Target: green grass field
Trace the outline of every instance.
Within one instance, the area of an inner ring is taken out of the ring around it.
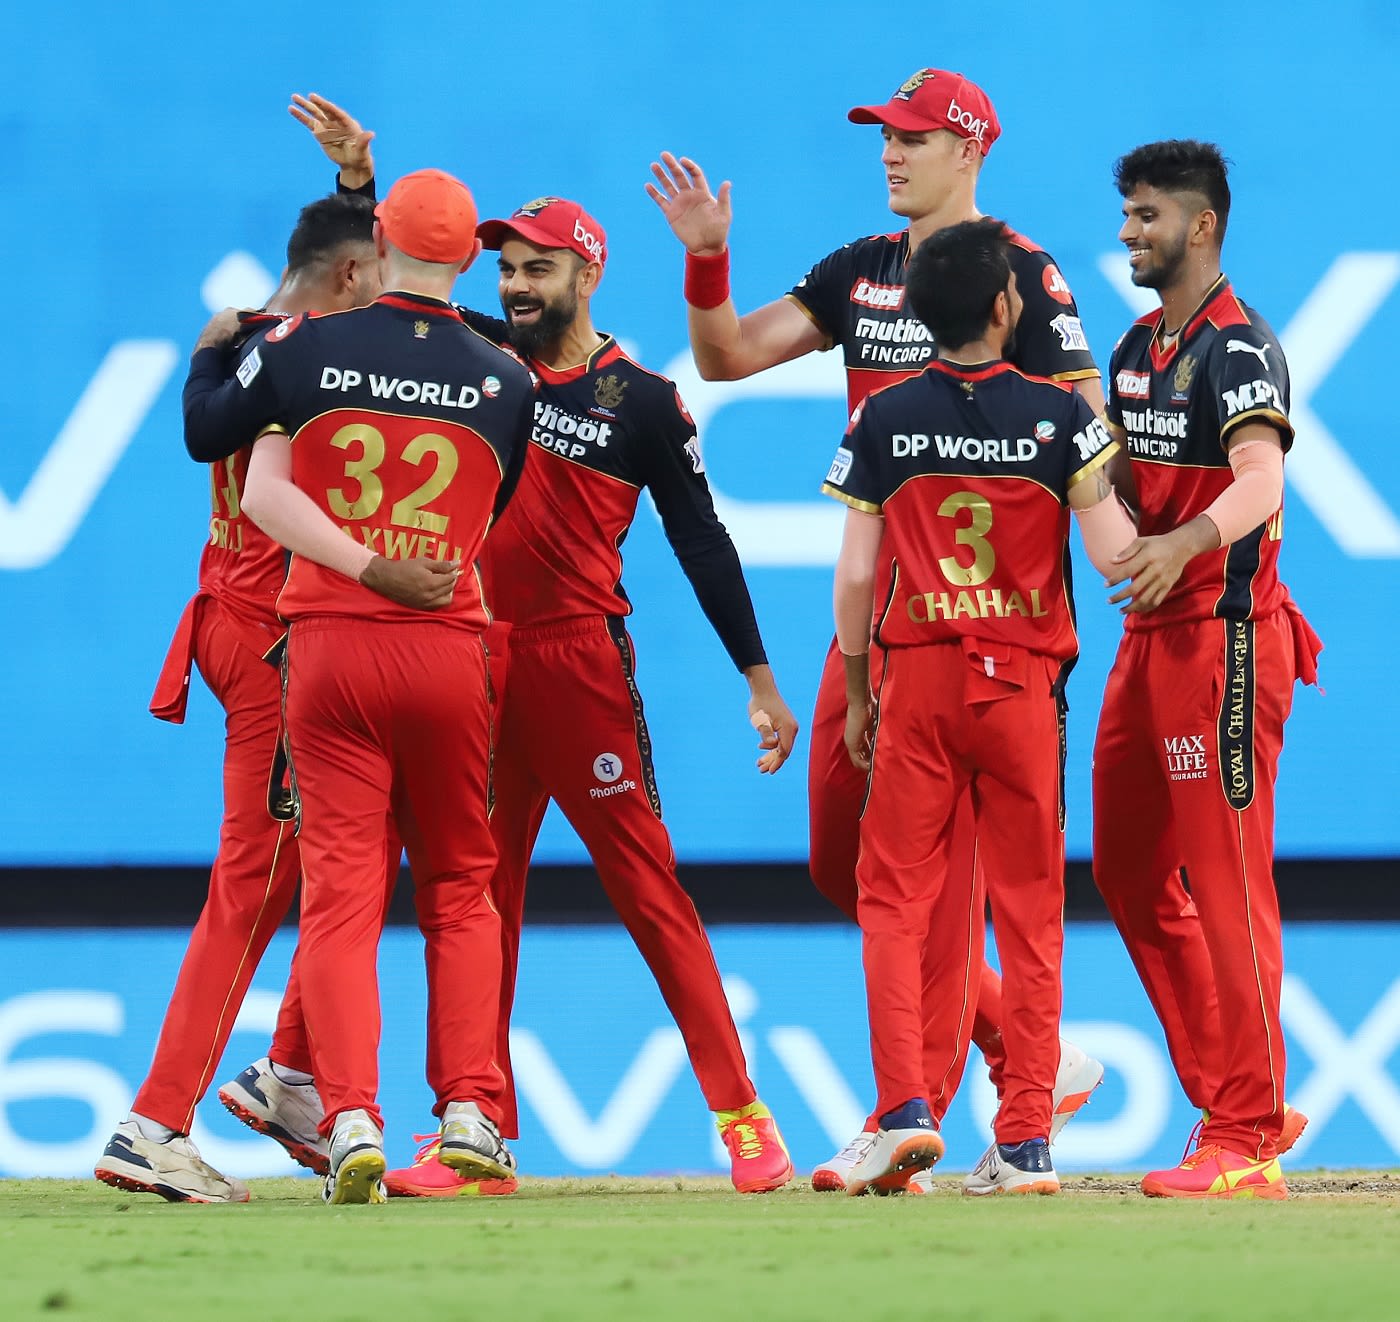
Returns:
[[[172,1205],[84,1181],[0,1181],[0,1318],[186,1319],[413,1322],[419,1319],[644,1319],[727,1322],[731,1319],[1016,1319],[1028,1322],[1152,1319],[1386,1320],[1400,1318],[1400,1176],[1366,1175],[1289,1178],[1296,1195],[1287,1203],[1180,1204],[1143,1199],[1132,1181],[1115,1177],[1070,1179],[1059,1199],[964,1199],[951,1176],[933,1197],[851,1199],[794,1186],[773,1196],[740,1198],[714,1180],[527,1181],[514,1198],[394,1201],[385,1206],[331,1209],[320,1204],[311,1180],[253,1181],[254,1202],[241,1206]]]

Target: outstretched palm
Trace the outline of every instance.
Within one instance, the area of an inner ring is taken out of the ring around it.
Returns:
[[[658,184],[647,183],[646,191],[662,211],[673,231],[689,252],[697,254],[720,253],[725,247],[732,218],[731,185],[728,181],[722,183],[717,196],[711,192],[702,170],[694,160],[663,152],[660,164],[652,162],[651,169]]]
[[[311,132],[327,157],[345,172],[372,178],[374,170],[370,144],[375,135],[372,131],[366,131],[351,114],[325,98],[313,93],[305,97],[293,93],[288,111]]]

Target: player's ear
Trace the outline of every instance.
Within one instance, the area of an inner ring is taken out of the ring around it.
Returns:
[[[474,246],[470,254],[459,268],[459,272],[465,272],[474,262],[481,252],[483,247],[482,242],[479,238],[474,241]]]
[[[589,298],[596,290],[601,280],[603,269],[602,265],[595,261],[588,261],[580,269],[579,273],[578,292],[580,297]]]

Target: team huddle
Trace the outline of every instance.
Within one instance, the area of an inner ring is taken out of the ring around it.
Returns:
[[[337,192],[302,210],[280,288],[260,313],[220,313],[199,337],[184,394],[186,448],[211,469],[211,536],[150,709],[179,722],[194,663],[226,711],[225,812],[208,901],[193,932],[148,1077],[95,1169],[104,1182],[185,1202],[246,1201],[248,1187],[204,1162],[188,1136],[258,962],[301,885],[299,940],[269,1053],[218,1090],[224,1106],[321,1176],[328,1203],[515,1192],[519,1125],[508,1042],[529,859],[551,798],[575,828],[668,1004],[743,1194],[780,1189],[795,1173],[774,1117],[756,1094],[704,927],[676,875],[638,689],[619,549],[645,487],[704,613],[747,684],[762,773],[780,770],[799,730],[771,672],[738,555],[714,511],[696,430],[675,387],[594,328],[591,307],[609,257],[604,228],[577,203],[549,195],[482,223],[468,187],[437,169],[404,176],[377,202],[369,137],[346,112],[314,95],[291,107],[339,168]],[[810,871],[817,888],[860,926],[877,1097],[861,1133],[810,1176],[815,1191],[923,1193],[944,1146],[938,1130],[975,1041],[999,1096],[992,1143],[962,1183],[965,1194],[1058,1193],[1050,1143],[1103,1079],[1102,1065],[1060,1036],[1066,679],[1078,653],[1069,571],[1070,511],[1126,625],[1104,696],[1094,754],[1094,876],[1162,1024],[1181,1085],[1204,1118],[1182,1163],[1142,1179],[1148,1196],[1286,1198],[1280,1161],[1307,1121],[1284,1102],[1280,925],[1272,874],[1274,778],[1294,681],[1314,682],[1320,644],[1277,577],[1289,380],[1278,339],[1220,272],[1230,198],[1225,163],[1213,145],[1179,139],[1138,147],[1115,166],[1133,280],[1162,299],[1120,339],[1103,389],[1070,289],[1048,253],[975,206],[977,176],[1001,130],[991,100],[964,76],[926,68],[850,121],[881,126],[889,206],[908,226],[831,253],[784,297],[741,317],[729,293],[729,184],[714,192],[694,160],[663,154],[646,189],[683,247],[690,344],[702,377],[733,380],[839,344],[847,371],[851,420],[821,489],[848,507],[833,589],[834,627],[809,736]],[[387,1170],[378,1095],[376,946],[405,849],[428,966],[427,1070],[437,1124],[409,1168]],[[501,318],[452,304],[452,284],[486,249],[497,253]],[[983,958],[988,902],[1003,975]]]

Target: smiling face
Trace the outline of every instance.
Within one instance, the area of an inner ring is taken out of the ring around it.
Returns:
[[[980,146],[949,131],[908,132],[886,125],[881,128],[884,145],[881,160],[885,168],[890,208],[895,214],[912,219],[931,214],[945,205],[961,174],[968,167],[973,152],[980,154]]]
[[[1118,236],[1128,249],[1132,280],[1136,285],[1159,290],[1173,286],[1180,278],[1185,268],[1193,234],[1203,233],[1205,219],[1209,218],[1209,230],[1214,230],[1214,214],[1206,207],[1204,198],[1190,193],[1171,193],[1140,183],[1126,197],[1122,210],[1125,219]]]
[[[545,347],[560,339],[580,315],[580,295],[597,282],[587,275],[597,264],[585,263],[580,256],[564,248],[541,248],[518,237],[509,237],[502,243],[498,262],[499,280],[498,288],[512,346],[527,357],[538,356]]]

